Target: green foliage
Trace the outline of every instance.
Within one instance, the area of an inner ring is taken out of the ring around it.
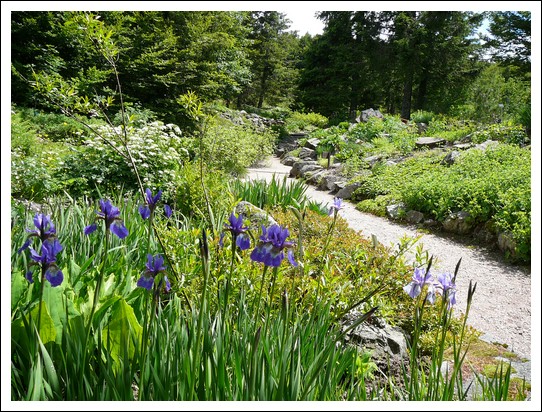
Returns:
[[[38,145],[37,131],[33,124],[22,116],[22,112],[16,108],[12,106],[11,123],[11,148],[12,152],[18,152],[20,156],[24,156],[25,157],[37,154],[37,143]]]
[[[451,142],[455,142],[473,133],[477,129],[477,125],[474,122],[462,121],[452,118],[444,116],[436,116],[428,126],[426,133],[426,135],[445,139]]]
[[[497,210],[494,216],[495,223],[498,229],[505,234],[509,234],[515,243],[515,248],[512,252],[512,259],[522,262],[529,262],[531,259],[531,187],[527,182],[523,182],[515,187],[511,187],[506,191],[498,194],[498,203],[500,206]]]
[[[462,114],[467,118],[482,122],[492,123],[512,121],[517,123],[527,121],[525,114],[526,110],[530,110],[530,101],[531,95],[530,82],[512,77],[506,77],[503,69],[497,65],[489,65],[482,70],[480,74],[470,86],[469,93]],[[530,127],[530,117],[528,123],[520,123],[526,127]]]
[[[385,133],[384,123],[383,120],[377,117],[370,117],[367,122],[358,123],[349,131],[348,135],[350,139],[355,140],[359,140],[369,142],[378,137],[381,133]]]
[[[363,200],[356,204],[356,209],[366,213],[370,213],[377,216],[386,217],[386,207],[393,202],[393,197],[390,195],[380,195],[372,199],[367,199]]]
[[[372,174],[359,175],[355,180],[362,184],[354,193],[353,198],[360,200],[376,198],[381,195],[387,195],[406,204],[407,208],[417,210],[438,221],[442,221],[451,213],[462,210],[468,212],[474,224],[482,224],[493,219],[498,219],[499,229],[513,233],[513,238],[517,243],[517,257],[529,262],[530,246],[530,199],[531,169],[530,151],[509,144],[499,144],[498,146],[484,150],[472,150],[462,153],[458,160],[451,166],[446,166],[440,163],[444,156],[431,153],[416,155],[396,165],[372,169]],[[358,207],[380,210],[380,204],[376,202],[364,202]]]
[[[307,113],[303,113],[294,111],[285,119],[286,126],[286,130],[290,133],[306,132],[310,132],[318,128],[323,128],[328,124],[328,119],[324,116],[318,113],[311,112]]]
[[[421,123],[430,124],[432,120],[436,117],[435,113],[428,111],[421,110],[417,110],[411,114],[411,121],[415,122],[416,123]]]
[[[244,175],[247,167],[265,159],[273,153],[276,136],[271,130],[260,131],[250,126],[235,125],[224,119],[216,117],[209,119],[204,129],[202,137],[198,136],[187,139],[190,153],[196,156],[202,156],[207,167],[218,169],[235,176]],[[199,146],[201,142],[203,153],[199,154]]]
[[[55,172],[60,165],[62,157],[66,155],[66,147],[59,143],[54,143],[43,137],[38,137],[36,128],[17,111],[12,117],[11,128],[11,192],[12,196],[40,201],[49,195],[62,189],[62,182],[55,177]]]
[[[175,205],[179,212],[188,217],[193,217],[200,221],[202,219],[210,222],[212,218],[208,212],[207,203],[208,201],[212,210],[221,215],[226,215],[231,208],[234,200],[229,194],[227,190],[227,178],[222,170],[216,169],[204,168],[202,177],[202,169],[197,163],[189,162],[184,165],[178,172],[176,176],[175,189],[172,195],[175,200]]]
[[[78,142],[81,138],[80,136],[86,131],[83,125],[77,120],[61,114],[51,113],[47,113],[30,109],[24,109],[20,111],[22,117],[33,124],[37,132],[37,136],[51,141]]]
[[[309,204],[309,200],[305,193],[308,187],[301,181],[288,182],[285,176],[282,180],[273,176],[271,181],[259,180],[251,180],[247,181],[235,180],[230,183],[230,190],[234,198],[249,202],[262,209],[271,209],[279,206],[284,210],[288,207],[302,208]]]
[[[138,184],[135,178],[130,164],[120,153],[124,153],[124,145],[117,140],[120,127],[101,126],[96,129],[101,137],[90,135],[85,141],[85,145],[76,148],[74,152],[63,159],[56,175],[65,183],[64,188],[75,196],[88,195],[98,195],[97,188],[103,193],[112,193],[122,188],[126,190],[137,190]],[[167,192],[172,191],[175,186],[175,177],[183,162],[188,160],[188,151],[184,148],[186,144],[178,127],[170,124],[166,125],[160,122],[154,122],[139,128],[128,126],[127,131],[128,140],[127,144],[138,170],[144,185],[154,191],[159,188]]]
[[[515,145],[524,145],[530,141],[523,127],[518,125],[504,124],[501,123],[497,124],[492,124],[483,129],[476,130],[472,135],[472,141],[475,143],[482,143],[487,140],[492,140]]]

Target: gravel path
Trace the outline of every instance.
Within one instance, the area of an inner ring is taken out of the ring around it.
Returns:
[[[468,320],[469,324],[483,333],[484,340],[508,345],[508,349],[525,358],[531,359],[531,275],[529,270],[507,264],[497,256],[479,247],[467,246],[445,237],[424,233],[419,242],[436,260],[433,266],[436,270],[453,272],[459,257],[462,261],[456,281],[457,289],[457,301],[456,312],[464,313],[466,305],[468,287],[471,280],[477,284]],[[414,237],[420,235],[414,226],[407,226],[394,223],[386,219],[358,211],[352,203],[345,202],[345,206],[339,213],[353,229],[361,232],[363,236],[370,237],[373,233],[384,246],[394,247],[403,236]],[[274,173],[279,177],[289,175],[290,167],[283,165],[277,157],[273,157],[260,167],[250,168],[248,178],[253,180],[260,179],[270,180]],[[326,204],[332,204],[333,195],[309,186],[306,194],[314,200]]]

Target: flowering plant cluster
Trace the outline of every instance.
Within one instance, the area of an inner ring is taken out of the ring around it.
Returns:
[[[279,267],[284,257],[284,250],[286,249],[289,262],[294,266],[298,265],[293,256],[293,251],[294,243],[285,240],[289,237],[289,230],[281,226],[275,224],[267,228],[262,225],[262,234],[257,245],[250,256],[253,261],[264,263],[264,265],[272,267]]]
[[[145,192],[145,204],[139,206],[139,212],[141,216],[144,220],[149,219],[154,212],[158,203],[161,198],[162,194],[162,190],[159,190],[155,196],[153,196],[151,191],[148,187]],[[165,204],[164,207],[164,213],[167,218],[171,217],[172,213],[172,209],[169,205]]]
[[[30,249],[30,257],[34,261],[30,266],[40,266],[42,270],[42,276],[54,287],[59,286],[63,281],[64,276],[56,263],[56,258],[58,254],[63,248],[56,236],[56,229],[49,216],[38,212],[33,219],[36,230],[26,229],[29,234],[28,238],[18,251],[18,254],[27,249]],[[41,239],[41,256],[35,249],[30,246],[35,238]],[[30,283],[34,283],[33,276],[33,270],[28,270],[25,277]]]
[[[104,220],[105,224],[106,231],[110,231],[109,230],[121,239],[125,238],[129,233],[122,220],[120,217],[120,211],[117,207],[113,206],[109,200],[105,200],[101,199],[99,202],[100,206],[100,211],[95,212],[97,215],[96,219]],[[85,227],[84,232],[85,236],[90,234],[97,230],[97,225],[98,224],[94,223],[90,225]]]
[[[427,288],[427,299],[432,305],[435,301],[436,295],[440,294],[445,298],[448,303],[448,308],[456,304],[456,289],[455,280],[450,273],[443,273],[438,275],[436,279],[430,271],[428,271],[424,268],[415,268],[411,282],[403,288],[410,297],[414,299],[420,295],[425,285]]]

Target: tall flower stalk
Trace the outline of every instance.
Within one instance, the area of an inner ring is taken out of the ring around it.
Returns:
[[[331,238],[332,233],[335,226],[338,215],[338,213],[344,206],[341,198],[335,197],[333,203],[330,207],[328,212],[329,216],[333,215],[333,219],[328,230],[325,241],[323,250],[322,251],[322,258],[325,259]]]
[[[250,256],[253,261],[263,263],[264,265],[262,276],[262,280],[258,300],[258,304],[256,313],[259,313],[260,302],[266,273],[268,267],[273,267],[273,273],[271,281],[266,321],[266,330],[273,296],[275,283],[278,273],[278,269],[280,265],[285,257],[284,250],[287,250],[287,256],[288,260],[294,267],[298,266],[293,254],[294,243],[286,240],[289,236],[289,230],[281,226],[275,224],[267,228],[262,225],[262,234],[257,245]]]
[[[165,272],[166,268],[163,264],[165,259],[160,255],[154,256],[148,253],[146,267],[136,285],[145,289],[149,295],[145,303],[144,320],[144,324],[141,345],[142,348],[140,361],[141,369],[139,388],[139,400],[141,400],[144,393],[145,386],[144,381],[146,375],[145,370],[147,362],[147,352],[148,346],[147,342],[153,324],[153,320],[155,316],[156,308],[159,302],[160,295],[162,291],[169,292],[171,289],[171,285]],[[149,299],[152,303],[149,315],[148,309]]]
[[[22,247],[18,249],[18,254],[29,248],[30,252],[30,256],[33,261],[29,267],[40,266],[40,288],[38,304],[38,308],[37,329],[39,334],[41,323],[42,304],[44,288],[46,279],[50,283],[52,287],[58,287],[63,281],[64,277],[62,272],[55,261],[58,254],[63,248],[57,238],[55,226],[48,215],[37,213],[33,220],[36,230],[26,229],[29,235]],[[41,243],[41,256],[35,249],[31,247],[32,241],[36,238],[40,239]],[[30,267],[24,276],[30,283],[34,283],[33,276],[33,272]]]
[[[454,359],[452,371],[446,370],[444,377],[442,370],[447,333],[450,327],[453,311],[453,307],[456,303],[456,291],[455,280],[458,272],[461,259],[457,263],[453,277],[450,273],[444,273],[434,276],[430,270],[432,259],[430,257],[427,269],[419,268],[415,269],[410,283],[403,288],[408,295],[415,300],[414,317],[414,328],[410,348],[410,376],[408,380],[408,392],[409,400],[453,400],[455,395],[463,399],[467,396],[462,387],[462,365],[468,348],[463,350],[463,343],[466,331],[466,323],[476,285],[469,284],[466,310],[462,329],[458,340],[453,335],[453,355]],[[418,344],[421,333],[424,311],[427,304],[435,304],[437,296],[441,296],[439,303],[439,318],[440,326],[436,333],[431,358],[428,378],[420,366],[418,356]]]
[[[112,205],[110,201],[101,199],[99,202],[100,210],[96,212],[96,220],[103,220],[105,229],[104,234],[104,245],[102,263],[96,283],[96,287],[91,312],[89,318],[89,323],[87,327],[87,336],[86,341],[88,341],[93,317],[98,303],[105,270],[107,263],[107,258],[109,249],[110,237],[110,233],[112,233],[121,239],[124,239],[129,233],[122,220],[120,217],[120,210],[116,207]],[[84,232],[85,235],[89,235],[97,230],[97,222],[85,227]]]
[[[232,236],[231,251],[231,259],[230,270],[227,276],[225,290],[223,316],[224,321],[226,317],[230,288],[231,286],[231,278],[233,274],[235,264],[237,249],[244,250],[248,249],[250,246],[250,238],[246,232],[248,231],[248,227],[243,225],[243,216],[241,213],[237,218],[233,212],[229,216],[229,222],[224,224],[224,230],[221,234],[220,239],[220,246],[223,246],[223,239],[226,231],[230,232]]]

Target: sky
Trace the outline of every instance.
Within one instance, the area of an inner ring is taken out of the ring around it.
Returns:
[[[291,31],[297,31],[300,37],[307,33],[313,36],[323,33],[324,25],[322,21],[315,17],[315,14],[318,10],[298,8],[291,8],[285,11],[277,10],[280,12],[285,13],[287,18],[292,21],[288,30]]]

